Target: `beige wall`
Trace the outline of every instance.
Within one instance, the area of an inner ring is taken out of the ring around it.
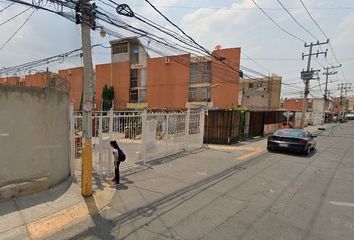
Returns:
[[[246,107],[253,109],[276,109],[280,108],[281,83],[282,78],[278,76],[273,76],[265,78],[257,79],[244,79],[240,80],[240,85],[239,89],[241,94],[239,104]],[[262,84],[263,87],[257,88],[257,84]],[[253,84],[253,88],[249,88],[250,84]]]
[[[36,178],[44,177],[48,179],[50,187],[66,179],[69,175],[69,115],[69,95],[65,92],[47,88],[41,88],[14,86],[8,86],[0,85],[0,187],[15,182],[24,182]]]

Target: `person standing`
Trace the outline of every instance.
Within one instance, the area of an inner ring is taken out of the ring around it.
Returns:
[[[114,162],[115,170],[115,176],[113,180],[111,181],[115,184],[119,184],[120,182],[120,178],[119,167],[120,163],[119,152],[119,147],[116,141],[114,140],[109,142],[111,143],[110,144],[113,149]]]

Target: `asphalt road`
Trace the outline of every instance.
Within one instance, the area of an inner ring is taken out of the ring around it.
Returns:
[[[266,153],[250,161],[229,167],[224,170],[204,178],[192,184],[178,187],[172,193],[166,194],[167,190],[159,194],[156,189],[157,197],[152,197],[146,200],[147,204],[122,212],[122,195],[117,194],[110,207],[106,209],[101,213],[82,223],[69,227],[50,239],[134,239],[220,239],[301,240],[313,239],[320,240],[354,240],[354,121],[338,126],[328,131],[322,132],[318,138],[317,151],[308,156],[302,156],[284,153]],[[127,204],[132,203],[135,199],[131,199]],[[162,188],[164,182],[159,182]],[[210,153],[210,157],[216,157]]]

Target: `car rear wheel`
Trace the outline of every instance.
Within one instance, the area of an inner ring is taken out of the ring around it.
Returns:
[[[304,154],[308,156],[309,154],[310,156],[311,150],[311,146],[308,146],[304,152]]]

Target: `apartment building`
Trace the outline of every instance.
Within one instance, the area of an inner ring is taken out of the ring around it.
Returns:
[[[280,107],[280,103],[281,87],[282,77],[275,75],[271,75],[273,76],[263,78],[251,79],[241,79],[240,82],[239,105],[252,109],[256,110],[261,109],[277,109]]]
[[[222,49],[213,52],[214,55],[218,56],[220,60],[206,56],[196,57],[192,57],[188,54],[163,57],[150,57],[143,45],[142,45],[137,37],[111,41],[111,63],[96,65],[95,70],[95,94],[94,105],[97,110],[100,110],[102,105],[102,90],[105,85],[113,86],[115,91],[114,109],[118,110],[125,109],[159,109],[163,108],[174,109],[183,109],[203,106],[211,108],[225,108],[237,105],[238,94],[240,59],[240,48]],[[68,79],[71,83],[71,88],[70,97],[74,103],[75,109],[79,108],[82,92],[83,68],[72,68],[59,71],[59,75]]]
[[[201,106],[210,108],[221,109],[237,106],[237,102],[239,90],[240,48],[219,49],[213,52],[213,57],[207,56],[193,57],[189,54],[177,55],[162,57],[150,57],[148,53],[137,37],[133,37],[111,41],[111,63],[96,65],[94,71],[94,110],[102,110],[102,92],[105,85],[114,86],[115,96],[113,105],[115,110],[132,109],[159,109],[163,108],[174,109],[196,108]],[[79,110],[83,93],[83,67],[78,67],[67,69],[59,70],[59,76],[66,79],[70,82],[70,98],[75,110]],[[8,81],[13,81],[26,85],[39,86],[48,76],[44,72],[27,76],[23,79],[15,77],[9,78]]]

